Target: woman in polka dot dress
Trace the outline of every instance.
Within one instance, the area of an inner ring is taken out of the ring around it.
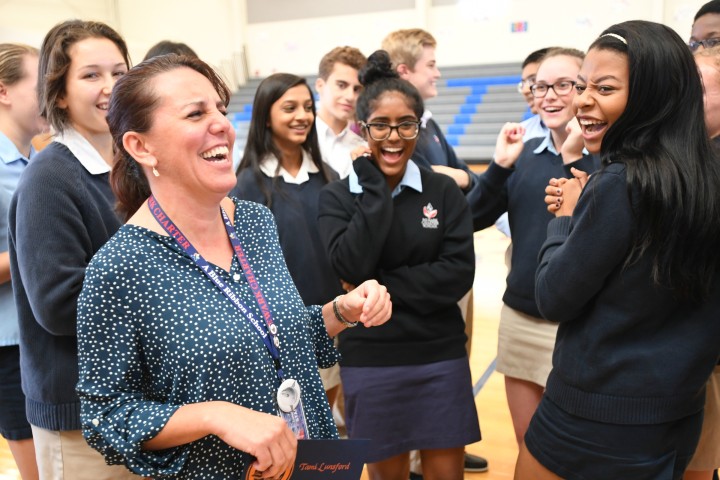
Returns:
[[[112,463],[122,463],[136,473],[158,479],[241,479],[250,463],[265,479],[277,476],[292,466],[296,453],[296,435],[277,414],[276,396],[281,377],[299,382],[309,438],[335,438],[337,434],[316,367],[327,367],[339,360],[331,338],[357,321],[365,328],[383,324],[390,316],[391,305],[386,289],[372,280],[325,306],[304,306],[285,265],[271,211],[261,205],[226,197],[236,183],[230,156],[235,134],[225,114],[230,92],[219,77],[200,60],[172,55],[154,58],[132,69],[114,88],[108,119],[117,151],[111,182],[128,221],[90,262],[78,308],[81,416],[85,438]],[[278,338],[274,355],[270,338]]]

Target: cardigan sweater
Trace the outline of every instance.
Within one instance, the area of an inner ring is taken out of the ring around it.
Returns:
[[[273,179],[261,173],[259,178],[252,169],[246,168],[239,173],[237,185],[232,193],[238,198],[266,204],[266,198],[258,182],[263,182],[265,190],[272,192],[270,208],[275,218],[281,247],[289,270],[295,284],[305,304],[310,305],[325,304],[343,292],[340,282],[331,265],[318,231],[318,199],[320,191],[325,184],[321,173],[309,173],[309,181],[299,184],[286,183],[282,177]]]
[[[80,403],[75,389],[78,378],[76,324],[77,299],[81,290],[86,268],[93,255],[120,227],[121,221],[114,211],[115,199],[108,182],[109,173],[91,175],[65,145],[53,141],[34,158],[23,173],[10,205],[9,220],[9,239],[12,283],[19,319],[22,383],[26,398],[28,421],[33,425],[50,430],[80,430]]]
[[[504,168],[493,162],[489,166],[486,172],[481,176],[476,189],[468,196],[471,206],[475,205],[474,229],[478,230],[491,226],[503,212],[507,211],[512,236],[513,250],[510,269],[507,278],[507,285],[502,301],[512,308],[535,317],[541,316],[535,301],[535,274],[538,264],[538,254],[546,235],[547,224],[555,216],[548,211],[543,199],[548,181],[552,178],[573,178],[569,168],[575,167],[590,174],[596,170],[599,165],[599,157],[587,155],[565,166],[561,156],[552,152],[548,147],[538,151],[543,142],[548,142],[547,137],[539,137],[527,141],[513,168]]]
[[[720,356],[720,276],[716,273],[710,294],[705,301],[696,304],[677,300],[671,291],[653,284],[651,274],[653,251],[647,252],[629,265],[625,262],[637,235],[637,226],[643,216],[637,205],[637,192],[628,188],[624,163],[611,163],[592,176],[583,191],[572,215],[557,217],[549,222],[546,241],[541,248],[536,287],[536,297],[539,308],[545,318],[560,322],[546,394],[553,402],[568,413],[595,421],[618,424],[656,424],[677,420],[701,411],[705,401],[705,385]]]
[[[364,192],[356,194],[350,192],[348,179],[328,184],[321,192],[319,218],[320,233],[329,252],[331,262],[340,278],[354,285],[373,278],[387,287],[393,302],[392,319],[382,326],[368,329],[360,327],[346,330],[339,336],[339,348],[342,355],[341,366],[386,366],[426,364],[466,356],[464,324],[457,302],[471,288],[474,277],[474,258],[472,228],[468,204],[454,181],[446,176],[420,168],[422,192],[406,187],[393,198],[383,173],[368,157],[360,157],[352,164]]]

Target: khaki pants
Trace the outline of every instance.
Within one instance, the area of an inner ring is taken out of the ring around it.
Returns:
[[[137,480],[144,478],[133,474],[126,468],[120,465],[111,466],[106,464],[102,455],[87,444],[80,430],[70,431],[52,431],[32,426],[33,438],[36,453],[36,457],[40,478],[44,480]]]

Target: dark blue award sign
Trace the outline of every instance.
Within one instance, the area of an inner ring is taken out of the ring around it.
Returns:
[[[294,470],[290,478],[294,480],[318,480],[322,479],[345,480],[359,480],[364,466],[366,453],[370,441],[365,439],[359,440],[298,440],[298,451]]]
[[[319,440],[299,440],[296,460],[293,469],[282,474],[281,480],[359,480],[365,463],[365,457],[370,440],[363,439],[359,440],[333,440],[321,439]],[[245,476],[246,480],[260,479],[263,472],[257,472],[251,465]]]

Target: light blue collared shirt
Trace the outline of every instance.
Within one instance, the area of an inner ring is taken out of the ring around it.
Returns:
[[[407,164],[405,172],[401,180],[391,193],[392,198],[394,198],[401,193],[405,187],[411,188],[422,194],[422,184],[420,171],[418,166],[410,159]],[[350,172],[349,177],[349,189],[351,193],[358,194],[363,192],[362,186],[359,183],[357,175],[353,168]]]
[[[548,130],[543,141],[533,150],[533,154],[539,154],[546,150],[550,151],[552,153],[557,156],[560,155],[553,143],[551,132]],[[583,148],[582,152],[585,156],[589,153],[586,148]]]
[[[21,175],[28,163],[29,159],[22,155],[10,139],[0,132],[0,252],[8,252],[8,216],[11,199],[19,181]],[[11,282],[0,284],[0,346],[18,345],[19,341],[19,332],[17,316],[12,290]],[[34,155],[35,151],[31,146],[30,157]]]
[[[523,137],[523,143],[530,139],[545,136],[549,131],[549,130],[542,120],[538,114],[536,114],[520,123],[524,128],[525,126],[526,131]]]

